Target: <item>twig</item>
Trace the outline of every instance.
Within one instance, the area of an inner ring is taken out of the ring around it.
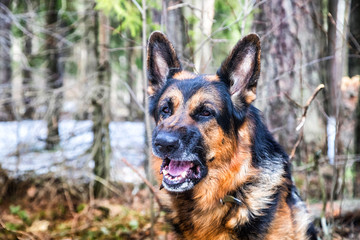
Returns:
[[[142,8],[136,0],[132,0],[133,4],[137,7],[141,14],[142,13],[144,12],[142,11],[146,10]]]
[[[180,4],[173,5],[168,7],[167,10],[168,11],[176,10],[176,9],[184,7],[188,7],[193,10],[202,11],[201,9],[197,8],[191,4],[189,3],[178,3]]]
[[[95,175],[96,174],[87,174],[89,177],[99,182],[105,186],[107,188],[119,196],[121,196],[124,194],[115,188],[116,187],[111,186],[111,184],[107,181],[104,179],[100,177]]]
[[[65,183],[63,183],[63,189],[64,193],[69,209],[72,216],[75,217],[76,214],[72,200],[70,195],[66,188]]]
[[[304,125],[306,120],[306,116],[308,109],[310,105],[317,95],[323,88],[324,90],[324,84],[320,84],[315,90],[311,97],[308,99],[306,105],[303,107],[304,111],[302,116],[301,121],[297,127],[296,126],[296,131],[297,131],[301,130]],[[294,157],[296,150],[300,143],[303,137],[303,132],[301,132],[299,136],[297,141],[291,151],[289,158],[290,160]],[[297,106],[302,106],[300,105],[296,103]],[[289,97],[288,97],[289,99],[291,98]]]
[[[320,91],[325,88],[324,84],[320,84],[315,90],[311,97],[308,100],[305,106],[303,107],[304,111],[302,116],[301,121],[297,127],[296,126],[296,131],[299,131],[304,125],[306,119],[306,115],[309,107],[312,102]]]
[[[303,131],[302,131],[299,136],[297,141],[291,151],[289,158],[291,160],[295,155],[296,150],[303,138]]]
[[[154,196],[161,210],[162,208],[163,210],[163,206],[159,198],[156,193],[156,191],[151,183],[145,178],[141,175],[139,171],[135,168],[124,158],[122,158],[121,161],[122,161],[137,174],[146,185],[147,185]]]

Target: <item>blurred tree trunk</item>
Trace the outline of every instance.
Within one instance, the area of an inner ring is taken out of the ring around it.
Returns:
[[[92,154],[93,152],[93,159],[95,164],[94,171],[95,176],[102,178],[105,182],[109,182],[110,172],[110,157],[111,153],[110,136],[109,128],[110,118],[110,66],[108,53],[109,39],[109,27],[108,29],[109,22],[108,18],[101,12],[95,12],[95,42],[97,66],[98,75],[97,79],[96,88],[92,101],[93,109],[94,109],[92,118],[93,124],[93,134],[94,136]],[[104,184],[97,180],[94,182],[94,196],[98,198],[108,196],[108,190]]]
[[[333,57],[327,61],[327,76],[325,81],[326,87],[326,96],[325,100],[326,112],[328,114],[327,129],[327,134],[328,156],[331,164],[333,165],[336,151],[335,148],[336,139],[336,135],[340,105],[340,83],[342,75],[342,70],[341,66],[338,61],[342,59],[339,58],[338,46],[339,47],[338,41],[339,35],[337,32],[338,10],[338,0],[328,0],[328,22],[327,55]]]
[[[12,105],[12,93],[11,95],[12,87],[11,83],[12,79],[11,56],[11,49],[12,45],[11,38],[11,27],[12,23],[11,14],[11,0],[0,0],[0,63],[0,120],[5,120],[7,121],[15,119],[13,110]]]
[[[183,8],[179,8],[171,9],[177,4],[179,4],[179,1],[171,0],[163,0],[163,10],[161,22],[164,25],[165,31],[169,39],[173,44],[178,56],[181,61],[188,57],[185,52],[185,48],[187,35],[185,27],[185,19],[183,13]]]
[[[350,27],[349,48],[349,53],[348,66],[349,76],[352,77],[356,75],[360,75],[360,21],[360,2],[355,0],[351,0],[350,21]]]
[[[129,113],[127,117],[128,119],[126,120],[130,121],[133,121],[136,117],[137,116],[136,111],[136,105],[134,97],[136,96],[136,82],[134,70],[134,61],[135,53],[134,49],[136,40],[131,36],[129,30],[128,33],[129,38],[126,44],[126,49],[127,47],[126,54],[126,60],[127,64],[126,69],[126,76],[127,82],[129,89],[129,100],[128,109]]]
[[[214,19],[215,7],[215,0],[193,0],[193,4],[195,5],[197,9],[201,9],[201,11],[194,11],[195,16],[200,20],[194,27],[196,45],[195,49],[194,56],[195,69],[200,73],[208,73],[216,71],[216,70],[210,68],[212,64],[212,46],[211,39],[212,27]]]
[[[25,58],[25,66],[23,66],[22,73],[23,83],[22,81],[23,87],[23,99],[25,108],[23,116],[26,119],[33,119],[35,111],[34,107],[33,102],[35,95],[35,90],[33,84],[32,73],[31,69],[32,47],[32,25],[33,21],[32,16],[24,21],[24,28],[28,31],[24,33],[23,47],[23,51]],[[23,2],[26,12],[31,16],[33,15],[29,13],[34,10],[32,8],[32,3],[29,1],[25,1]]]
[[[47,126],[48,133],[46,141],[46,149],[54,149],[58,145],[60,141],[59,132],[59,121],[61,108],[62,106],[63,94],[60,89],[63,85],[63,73],[64,69],[63,65],[60,61],[59,36],[61,36],[59,33],[59,21],[58,13],[61,6],[61,1],[55,0],[49,0],[45,2],[47,3],[46,23],[47,35],[46,40],[47,62],[47,88],[49,92],[50,98],[48,105],[48,109]]]
[[[360,75],[360,23],[360,2],[358,1],[352,0],[351,4],[350,23],[350,37],[349,41],[350,45],[349,52],[349,76],[352,77],[356,75]],[[358,99],[357,106],[355,112],[355,140],[354,138],[355,154],[360,156],[360,87],[359,89]],[[360,161],[354,163],[354,174],[353,189],[354,197],[360,197]]]
[[[85,89],[89,89],[93,84],[92,79],[97,67],[97,64],[95,60],[96,50],[96,46],[95,42],[96,40],[93,35],[97,26],[98,26],[95,22],[95,17],[94,8],[96,4],[92,1],[87,0],[83,0],[80,2],[83,9],[79,17],[85,19],[80,23],[78,28],[81,30],[83,36],[81,40],[80,47],[74,51],[78,51],[79,58],[78,65],[78,76],[79,84],[80,88]],[[83,100],[87,99],[89,92],[82,92],[78,100],[79,104],[78,109],[76,114],[76,118],[81,120],[88,119],[89,115],[89,104]]]
[[[321,59],[325,54],[325,34],[323,28],[322,1],[309,1],[303,0],[297,1],[273,0],[260,5],[260,10],[255,16],[255,31],[260,35],[262,42],[262,69],[258,87],[256,104],[263,112],[267,124],[270,130],[289,154],[301,134],[295,130],[303,113],[302,107],[297,105],[304,105],[316,87],[323,82],[324,76],[323,63]],[[322,118],[319,110],[322,106],[316,106],[315,100],[307,113],[305,124],[303,128],[304,138],[297,154],[316,151],[318,149],[311,149],[319,146],[319,142],[324,142],[324,133],[322,125]],[[296,159],[302,159],[301,155],[297,155]]]
[[[360,156],[360,87],[359,90],[357,106],[355,112],[355,145],[355,154],[358,156]],[[360,197],[360,161],[354,163],[354,174],[353,189],[354,197]]]

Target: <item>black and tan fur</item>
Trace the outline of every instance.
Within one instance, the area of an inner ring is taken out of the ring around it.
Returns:
[[[256,34],[248,35],[238,42],[230,54],[225,60],[215,75],[199,75],[183,70],[172,45],[163,33],[155,32],[149,38],[147,67],[149,83],[150,111],[157,125],[153,133],[153,163],[160,183],[167,195],[168,217],[179,239],[300,239],[317,239],[308,213],[292,182],[288,157],[266,128],[257,109],[250,104],[256,99],[256,87],[260,72],[260,41]],[[229,201],[221,203],[226,196],[231,196],[241,201],[240,205]]]

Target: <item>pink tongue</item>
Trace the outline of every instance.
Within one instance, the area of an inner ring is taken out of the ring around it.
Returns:
[[[169,170],[168,172],[173,176],[178,176],[185,171],[186,171],[191,168],[192,164],[192,162],[188,161],[175,161],[171,160],[169,166]]]

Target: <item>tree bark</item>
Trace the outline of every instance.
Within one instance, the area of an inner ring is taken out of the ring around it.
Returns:
[[[183,61],[188,58],[188,54],[185,50],[186,40],[187,36],[185,26],[185,19],[183,13],[183,8],[170,9],[171,7],[179,3],[179,1],[169,0],[163,0],[163,4],[162,23],[166,31],[165,32],[170,40],[173,44],[177,54],[180,60]]]
[[[95,176],[103,179],[107,182],[109,181],[110,173],[110,157],[111,153],[110,136],[109,128],[110,120],[110,66],[108,53],[109,37],[109,27],[108,29],[109,22],[108,18],[101,12],[95,12],[95,41],[97,65],[98,74],[96,86],[96,91],[92,99],[92,104],[94,109],[92,118],[93,124],[93,133],[94,137],[93,144],[93,159],[95,164],[94,171]],[[94,184],[94,197],[99,198],[108,196],[108,189],[100,182],[96,180]]]
[[[11,81],[12,79],[11,56],[11,49],[12,45],[11,38],[11,30],[12,20],[10,15],[11,13],[11,0],[1,0],[0,3],[0,60],[1,58],[0,65],[0,120],[4,121],[15,120],[12,104],[12,93],[11,95],[12,87]]]
[[[297,105],[304,106],[313,91],[324,80],[323,63],[321,59],[325,54],[325,36],[322,26],[322,8],[321,1],[308,1],[304,0],[296,1],[273,0],[260,5],[260,10],[255,16],[255,31],[260,35],[262,42],[262,69],[258,87],[256,104],[263,112],[267,125],[275,137],[289,154],[301,134],[295,130],[302,115],[303,109]],[[301,159],[301,154],[308,152],[315,152],[317,149],[306,149],[318,146],[318,142],[324,142],[324,127],[320,111],[321,106],[310,107],[303,130],[304,139],[297,152],[296,159]]]
[[[64,66],[60,61],[59,36],[58,32],[59,32],[58,12],[61,6],[61,2],[57,0],[50,0],[46,2],[47,6],[46,22],[47,36],[46,41],[47,61],[48,59],[47,68],[47,88],[49,92],[50,98],[48,106],[48,110],[47,127],[48,133],[46,141],[46,149],[54,149],[58,145],[60,141],[59,132],[59,123],[61,107],[62,107],[63,93],[59,90],[63,85],[63,76]]]

